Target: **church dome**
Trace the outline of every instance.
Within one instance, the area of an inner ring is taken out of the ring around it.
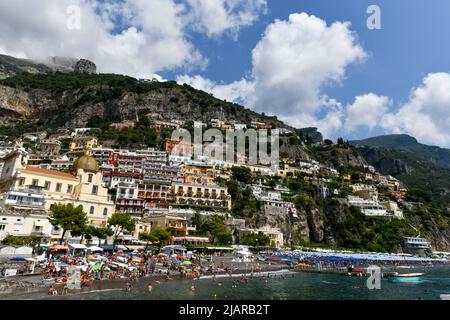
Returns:
[[[82,156],[75,161],[73,167],[75,171],[78,171],[79,169],[83,169],[84,171],[95,172],[95,173],[99,171],[99,166],[95,158],[94,158],[90,156]]]

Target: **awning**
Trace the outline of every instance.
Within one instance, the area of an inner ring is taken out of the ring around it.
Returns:
[[[49,249],[52,250],[67,250],[68,248],[66,246],[62,245],[52,245],[54,246],[50,246]]]
[[[81,249],[79,250],[83,249],[83,250],[88,248],[85,245],[81,244],[69,244],[69,248],[72,249]]]
[[[103,249],[97,246],[92,246],[86,249],[89,251],[94,252],[102,252],[103,250]]]

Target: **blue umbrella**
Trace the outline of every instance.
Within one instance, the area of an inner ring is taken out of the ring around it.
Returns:
[[[15,257],[10,259],[12,261],[26,261],[26,259],[22,257]]]

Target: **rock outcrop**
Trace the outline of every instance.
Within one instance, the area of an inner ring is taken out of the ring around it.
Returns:
[[[409,174],[410,170],[407,165],[407,164],[400,160],[387,157],[384,153],[375,148],[365,147],[360,147],[359,150],[369,164],[373,165],[380,173],[387,175],[397,176],[401,175],[405,175]]]
[[[91,61],[86,59],[80,59],[76,64],[74,69],[75,73],[88,74],[96,74],[97,70],[96,64]]]

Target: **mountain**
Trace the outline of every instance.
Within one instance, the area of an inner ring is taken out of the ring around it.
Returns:
[[[431,146],[419,143],[415,138],[408,135],[388,135],[375,137],[363,140],[353,141],[350,143],[357,145],[369,146],[373,147],[382,148],[400,151],[408,153],[414,153],[418,157],[426,161],[428,161],[438,166],[445,168],[450,169],[450,149],[441,148],[436,146]]]
[[[82,127],[97,122],[109,123],[127,120],[134,120],[138,116],[155,113],[166,119],[182,119],[186,121],[207,121],[213,118],[219,118],[225,121],[235,121],[246,123],[253,121],[258,121],[270,124],[276,127],[293,129],[286,125],[275,117],[264,116],[236,104],[220,100],[207,93],[195,89],[187,85],[178,85],[175,81],[163,82],[144,82],[127,76],[108,74],[84,74],[55,72],[48,74],[24,74],[11,77],[0,81],[0,124],[9,124],[15,121],[37,122],[50,127]]]
[[[434,146],[430,146],[420,143],[413,137],[406,135],[386,135],[367,139],[351,142],[365,158],[368,163],[372,165],[379,171],[384,174],[389,174],[398,178],[410,187],[420,188],[429,192],[438,203],[444,208],[450,208],[450,150]]]
[[[32,60],[26,59],[21,59],[5,55],[0,55],[0,79],[3,79],[17,75],[25,73],[36,74],[45,74],[56,71],[64,72],[68,72],[73,71],[75,64],[79,60],[75,58],[59,57],[49,57],[40,62]]]

